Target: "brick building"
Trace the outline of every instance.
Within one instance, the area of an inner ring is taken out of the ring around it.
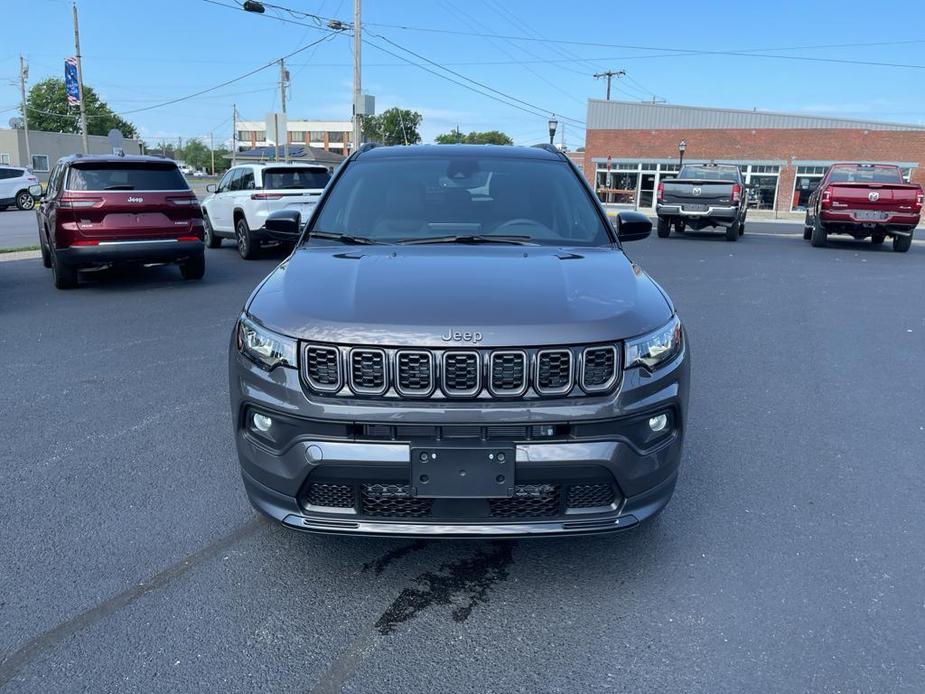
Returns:
[[[604,201],[651,210],[659,181],[677,176],[680,141],[686,141],[685,162],[737,163],[750,184],[749,206],[774,215],[800,213],[828,165],[837,161],[855,161],[899,164],[908,180],[925,182],[925,126],[768,112],[707,108],[651,103],[589,100],[583,171]]]

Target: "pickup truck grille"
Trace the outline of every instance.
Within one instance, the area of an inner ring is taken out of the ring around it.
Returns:
[[[581,397],[611,392],[618,387],[622,370],[622,347],[610,344],[581,347],[533,348],[414,349],[315,344],[304,344],[301,349],[301,372],[303,384],[312,392],[328,396],[379,397],[385,399],[527,399]]]

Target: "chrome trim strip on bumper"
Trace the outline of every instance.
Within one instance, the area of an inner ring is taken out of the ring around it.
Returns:
[[[726,213],[735,212],[738,208],[734,206],[710,206],[704,211],[684,210],[682,205],[661,205],[657,210],[669,214],[675,214],[683,216],[708,216],[718,212],[724,212]]]
[[[97,245],[100,246],[127,245],[152,244],[159,243],[181,243],[180,239],[152,239],[148,240],[118,241],[99,241]],[[181,242],[188,242],[187,239]]]
[[[290,528],[332,533],[363,534],[372,535],[453,537],[474,536],[534,536],[564,534],[583,534],[621,530],[636,525],[639,521],[630,514],[614,518],[593,520],[571,520],[551,522],[452,524],[446,523],[410,523],[375,521],[356,521],[350,520],[334,521],[316,520],[291,513],[282,520],[283,524]]]

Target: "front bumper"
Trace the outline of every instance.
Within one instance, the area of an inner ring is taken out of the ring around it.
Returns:
[[[56,249],[55,254],[59,262],[72,267],[86,267],[116,263],[161,263],[176,262],[204,255],[204,243],[200,240],[179,241],[175,239],[165,239],[161,240],[115,241],[103,241],[96,245],[74,246]]]
[[[330,533],[438,537],[502,537],[596,533],[622,530],[653,518],[667,505],[674,491],[681,459],[688,395],[689,363],[686,341],[683,353],[653,376],[638,369],[626,371],[620,389],[607,396],[540,401],[489,402],[387,402],[306,396],[296,371],[280,367],[268,373],[230,349],[230,389],[236,444],[245,487],[254,508],[291,529]],[[514,446],[517,499],[456,499],[424,500],[410,493],[411,448],[458,436],[451,441],[458,446]],[[659,413],[669,413],[669,430],[652,438],[640,424]],[[255,410],[272,418],[274,436],[260,434],[250,425]],[[316,488],[341,495],[342,502],[315,503]],[[372,493],[386,486],[398,491],[393,505]],[[532,433],[537,425],[554,433],[547,439]],[[584,493],[597,495],[589,502]]]

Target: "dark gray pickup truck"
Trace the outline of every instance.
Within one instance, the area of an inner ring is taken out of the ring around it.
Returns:
[[[676,232],[683,232],[687,226],[697,231],[709,227],[724,227],[727,241],[735,241],[743,234],[747,209],[744,180],[738,167],[733,165],[704,164],[683,166],[676,179],[664,181],[658,185],[656,210],[658,218],[657,233],[660,238],[669,237],[673,225]]]

